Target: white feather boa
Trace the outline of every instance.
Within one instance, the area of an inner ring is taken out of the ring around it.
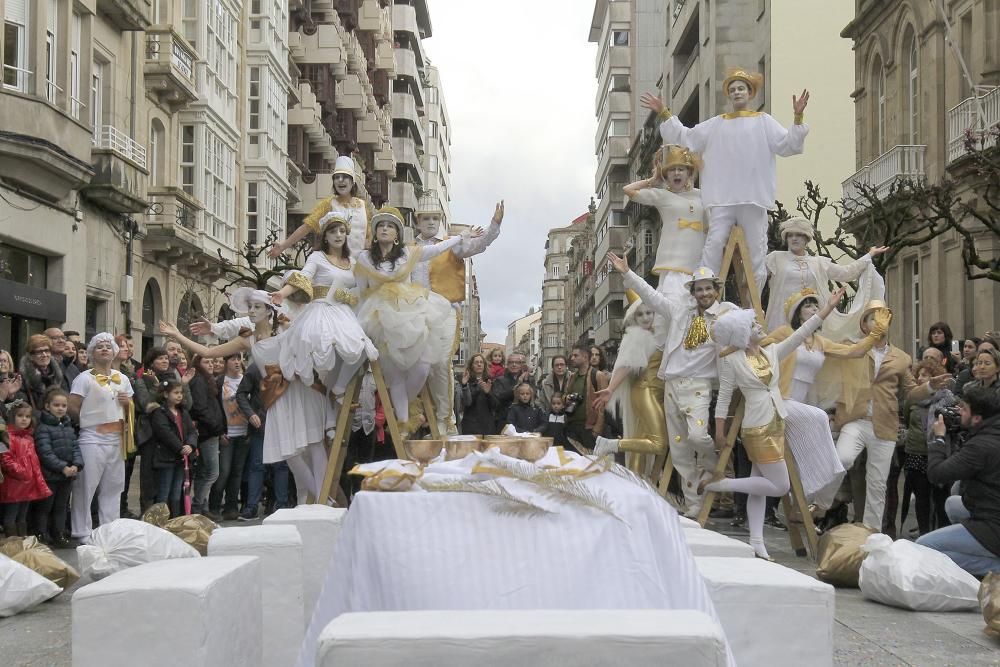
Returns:
[[[621,416],[623,428],[623,437],[629,438],[642,436],[638,432],[638,420],[631,406],[630,393],[632,385],[646,371],[650,357],[658,348],[653,332],[636,325],[627,326],[621,341],[614,368],[615,373],[621,368],[628,372],[627,379],[619,385],[612,396],[609,407],[612,411],[618,411]]]

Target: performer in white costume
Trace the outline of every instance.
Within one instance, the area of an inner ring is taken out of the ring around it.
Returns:
[[[813,290],[824,303],[830,295],[829,281],[846,282],[860,281],[851,308],[846,314],[835,310],[824,323],[823,330],[826,339],[839,342],[856,337],[860,327],[860,312],[864,304],[871,300],[884,298],[884,281],[872,264],[873,258],[886,252],[888,247],[872,247],[866,255],[846,265],[840,265],[825,257],[807,254],[806,247],[813,238],[813,226],[806,218],[793,217],[781,222],[780,235],[788,250],[771,252],[766,256],[765,264],[769,275],[769,300],[765,317],[765,329],[771,332],[789,323],[785,313],[785,304],[792,295],[807,289]]]
[[[327,458],[324,442],[328,430],[335,428],[335,414],[325,389],[317,390],[296,379],[289,381],[284,378],[279,364],[284,332],[279,333],[278,312],[267,292],[246,287],[234,289],[230,304],[237,313],[247,313],[254,326],[253,330],[241,331],[239,336],[221,345],[206,347],[187,338],[172,323],[160,321],[160,333],[174,338],[192,352],[209,357],[222,357],[252,351],[254,361],[262,371],[262,396],[267,413],[263,447],[263,463],[286,461],[295,478],[301,500],[307,492],[318,498],[326,468]]]
[[[454,339],[454,322],[451,305],[446,299],[411,281],[411,273],[419,263],[429,261],[462,243],[464,238],[476,238],[484,232],[474,230],[438,243],[421,247],[404,245],[402,241],[404,227],[402,215],[396,208],[384,207],[372,218],[373,240],[371,248],[362,252],[354,269],[362,297],[357,316],[364,330],[378,348],[381,367],[385,375],[397,419],[404,424],[409,420],[409,401],[417,396],[427,379],[431,363],[449,353]]]
[[[748,493],[747,509],[750,544],[759,558],[770,559],[763,542],[763,523],[767,496],[780,497],[789,492],[789,479],[784,457],[785,425],[786,410],[780,390],[780,361],[792,353],[822,324],[822,320],[833,311],[845,291],[841,287],[818,312],[784,341],[765,347],[759,346],[766,336],[752,309],[731,311],[718,319],[712,329],[712,336],[724,349],[719,359],[719,393],[716,406],[715,435],[717,447],[721,449],[726,446],[725,424],[734,390],[739,389],[744,399],[744,413],[741,428],[742,442],[753,465],[750,477],[735,479],[718,478],[699,484],[698,493],[706,490]]]
[[[301,271],[291,272],[282,288],[271,295],[272,302],[279,306],[296,289],[312,299],[310,303],[298,314],[282,337],[280,365],[286,381],[297,377],[308,386],[318,380],[338,397],[343,395],[349,382],[366,358],[377,359],[378,352],[363,331],[352,308],[358,304],[357,285],[353,270],[356,262],[351,256],[347,242],[353,226],[340,212],[330,212],[321,221],[321,231],[314,248]]]
[[[276,244],[269,252],[270,259],[277,259],[283,252],[293,247],[310,233],[321,234],[321,221],[324,216],[332,212],[341,213],[350,224],[351,230],[348,239],[348,246],[352,254],[357,255],[367,246],[366,237],[370,215],[365,200],[357,196],[354,161],[349,156],[340,156],[336,159],[333,174],[333,183],[334,195],[320,202],[304,220],[302,225],[297,229],[284,241]]]
[[[661,231],[652,272],[658,276],[658,291],[665,294],[679,294],[686,297],[690,294],[684,285],[698,266],[703,253],[708,225],[700,190],[693,188],[693,180],[702,164],[697,155],[682,146],[664,146],[658,151],[652,178],[625,185],[623,189],[627,199],[638,204],[656,207],[661,221]]]
[[[707,267],[699,267],[686,284],[690,294],[687,298],[660,294],[628,268],[627,260],[609,252],[608,258],[615,270],[623,274],[624,285],[638,293],[643,301],[666,319],[666,335],[663,345],[663,356],[657,376],[665,382],[664,405],[673,464],[683,480],[683,489],[689,517],[696,517],[703,501],[696,490],[699,480],[713,472],[719,458],[709,431],[711,393],[717,382],[717,346],[709,337],[709,326],[722,314],[738,307],[731,303],[718,303],[717,298],[722,285],[717,276]]]
[[[454,331],[454,340],[446,355],[431,363],[427,383],[435,408],[440,434],[457,435],[454,410],[452,360],[455,346],[458,342],[458,320],[461,316],[460,305],[465,299],[465,259],[481,253],[498,237],[504,213],[503,201],[497,204],[489,227],[483,236],[463,238],[455,247],[429,261],[416,264],[412,272],[412,281],[448,301],[452,305],[448,323]],[[442,229],[443,213],[436,192],[430,191],[422,197],[415,212],[418,235],[415,241],[415,246],[422,247],[433,245],[447,238],[447,231]]]
[[[661,121],[660,130],[664,142],[683,145],[702,154],[705,164],[701,177],[702,200],[709,213],[709,230],[701,263],[716,273],[720,270],[723,253],[734,223],[744,229],[758,291],[763,289],[766,273],[764,262],[767,249],[767,211],[775,207],[776,175],[776,156],[789,156],[802,153],[808,128],[803,122],[803,115],[810,95],[805,89],[800,97],[793,97],[794,125],[787,130],[768,114],[747,109],[749,102],[761,88],[763,76],[736,68],[725,79],[722,87],[732,103],[733,111],[704,121],[688,129],[668,110],[657,96],[645,92],[641,99],[643,106],[657,113]]]

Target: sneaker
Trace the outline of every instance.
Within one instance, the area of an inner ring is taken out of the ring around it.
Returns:
[[[773,528],[784,531],[788,530],[787,526],[774,514],[768,514],[764,519],[764,524]]]
[[[243,522],[252,521],[257,519],[258,515],[257,511],[253,510],[245,510],[241,513],[240,513],[237,519],[238,521]]]
[[[747,519],[746,515],[742,514],[737,514],[730,523],[730,527],[740,528],[745,527]]]
[[[133,513],[127,508],[123,508],[120,512],[120,518],[137,520],[141,517]]]

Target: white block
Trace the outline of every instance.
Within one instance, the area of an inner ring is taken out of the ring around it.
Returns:
[[[742,667],[800,667],[804,665],[819,667],[833,665],[834,587],[786,567],[760,559],[741,559],[710,557],[699,557],[694,560],[704,579],[737,663]]]
[[[262,626],[259,560],[251,557],[220,557],[162,560],[127,569],[76,590],[72,600],[73,667],[177,667],[262,667]]]
[[[304,621],[307,625],[310,620],[331,560],[335,543],[347,510],[342,508],[334,508],[323,505],[300,505],[294,508],[278,510],[263,520],[263,525],[292,525],[297,528],[302,540],[303,550],[303,563]]]
[[[706,556],[753,558],[754,554],[753,549],[748,544],[721,534],[711,530],[698,530],[690,529],[682,531],[692,553],[695,557]]]
[[[696,521],[681,515],[677,517],[682,528],[686,530],[691,529],[703,529],[701,525]]]
[[[301,613],[303,606],[302,542],[297,529],[290,525],[261,525],[250,527],[219,528],[212,533],[208,545],[208,556],[257,556],[260,560],[260,575],[263,627],[263,665],[277,667],[294,665],[305,632],[305,623]]]
[[[688,610],[492,610],[484,611],[429,611],[345,613],[327,625],[319,637],[315,667],[341,667],[348,664],[369,667],[469,667],[508,667],[513,664],[522,667],[604,667],[608,665],[628,665],[632,667],[682,665],[686,667],[726,665],[725,641],[718,624],[703,612]]]

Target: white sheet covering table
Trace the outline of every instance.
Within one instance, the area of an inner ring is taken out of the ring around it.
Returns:
[[[496,500],[475,493],[411,491],[402,493],[364,492],[357,494],[347,515],[297,663],[299,667],[314,666],[318,636],[331,620],[347,612],[486,609],[695,609],[718,621],[710,596],[687,545],[675,510],[646,490],[607,472],[583,481],[588,487],[606,492],[619,519],[591,508],[545,500],[556,512],[536,517],[498,513]],[[503,482],[522,495],[531,495],[533,486],[513,480]]]

